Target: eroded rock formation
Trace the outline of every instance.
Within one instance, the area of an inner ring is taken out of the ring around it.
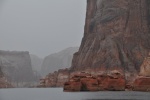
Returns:
[[[79,91],[84,90],[123,90],[127,89],[132,90],[140,90],[145,91],[149,90],[150,82],[149,84],[150,76],[150,61],[149,59],[150,47],[150,2],[149,0],[87,0],[87,9],[85,25],[84,34],[79,51],[75,53],[72,61],[72,65],[70,71],[69,77],[74,77],[68,80],[70,81],[66,83],[64,89],[67,90]],[[96,74],[96,79],[88,75],[83,78],[82,79],[80,73],[78,78],[76,77],[78,72],[82,71],[92,74],[92,76]],[[120,72],[119,77],[115,77],[109,74],[114,71]],[[76,88],[72,87],[75,86]]]
[[[137,75],[140,71],[140,67],[150,51],[150,39],[149,41],[150,35],[149,29],[150,21],[149,19],[150,15],[150,10],[149,12],[150,5],[149,0],[87,0],[87,13],[85,27],[85,31],[84,36],[82,40],[82,43],[78,52],[74,54],[71,70],[75,71],[78,70],[83,70],[89,68],[91,69],[100,68],[98,69],[107,73],[112,70],[117,70],[124,74],[125,74],[127,80],[130,80]]]
[[[117,71],[111,71],[111,73],[107,74],[103,75],[105,74],[94,76],[90,74],[82,72],[79,74],[74,75],[69,81],[64,84],[64,91],[102,91],[107,90],[124,91],[125,89],[125,79],[123,75]]]

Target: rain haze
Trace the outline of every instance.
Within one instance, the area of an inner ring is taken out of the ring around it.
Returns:
[[[44,57],[52,53],[54,53],[62,50],[69,47],[73,47],[80,46],[81,40],[83,36],[85,19],[86,7],[86,0],[1,0],[0,3],[0,34],[1,34],[0,39],[0,50],[5,50],[14,51],[12,50],[21,51],[28,51],[32,54],[38,55],[38,56],[43,58]]]

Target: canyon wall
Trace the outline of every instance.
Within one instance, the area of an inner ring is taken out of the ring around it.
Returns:
[[[7,80],[8,81],[15,87],[24,87],[29,86],[30,83],[34,82],[34,76],[33,71],[31,65],[31,61],[30,57],[29,52],[25,52],[11,51],[4,51],[0,50],[0,65],[2,69],[2,71],[4,75]]]
[[[68,48],[63,50],[57,53],[52,54],[44,58],[43,64],[42,65],[41,72],[43,76],[48,75],[46,74],[51,73],[60,69],[67,68],[69,68],[70,67],[72,62],[73,54],[78,51],[78,47],[70,47]]]
[[[117,70],[126,75],[126,78],[130,78],[136,76],[140,71],[141,66],[145,58],[147,58],[150,51],[150,39],[149,41],[150,35],[150,19],[149,21],[150,13],[150,9],[149,11],[150,5],[149,0],[87,0],[87,10],[84,35],[79,51],[74,54],[71,70],[74,71],[88,69],[96,69],[96,71],[105,71],[103,72],[108,73],[112,70]]]
[[[74,54],[71,67],[68,71],[69,75],[68,80],[70,81],[64,83],[64,91],[88,91],[111,90],[131,90],[146,91],[150,91],[150,18],[150,0],[87,0],[87,7],[86,18],[85,22],[84,35],[80,46],[79,51]],[[58,79],[58,75],[56,78],[50,78],[53,79]],[[54,74],[50,74],[49,73],[50,77]],[[51,81],[48,82],[51,83]],[[63,73],[62,76],[63,78]]]

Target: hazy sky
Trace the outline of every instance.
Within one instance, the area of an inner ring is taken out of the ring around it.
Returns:
[[[4,0],[0,0],[0,32],[0,50],[8,50],[13,51],[11,50],[24,51],[28,51],[32,54],[35,54],[41,57],[43,57],[49,55],[49,54],[57,52],[68,47],[80,46],[81,40],[83,36],[85,20],[86,4],[86,0]]]

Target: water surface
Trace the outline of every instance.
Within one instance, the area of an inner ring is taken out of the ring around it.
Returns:
[[[0,100],[150,100],[150,93],[146,92],[124,92],[126,91],[116,92],[104,91],[96,92],[63,92],[63,89],[61,88],[35,88],[31,89],[0,89]]]

